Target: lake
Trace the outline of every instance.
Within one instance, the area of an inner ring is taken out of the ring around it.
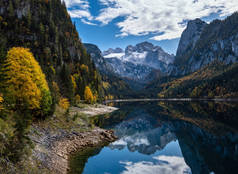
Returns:
[[[108,145],[95,148],[88,148],[83,151],[72,156],[70,160],[70,173],[73,174],[166,174],[223,174],[238,173],[237,167],[238,161],[238,103],[234,102],[212,102],[208,101],[196,102],[163,101],[151,102],[133,102],[111,103],[109,104],[121,109],[113,113],[92,118],[92,122],[96,125],[106,129],[113,129],[118,140]]]

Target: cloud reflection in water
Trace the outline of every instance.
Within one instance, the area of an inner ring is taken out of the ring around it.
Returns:
[[[132,163],[134,162],[126,161],[120,161],[119,163],[123,165],[125,165],[125,170],[120,174],[156,174],[154,173],[161,174],[172,174],[170,173],[177,174],[191,174],[191,170],[190,169],[187,165],[182,157],[172,156],[168,156],[160,155],[162,156],[157,156],[153,158],[156,160],[155,162],[143,161]]]

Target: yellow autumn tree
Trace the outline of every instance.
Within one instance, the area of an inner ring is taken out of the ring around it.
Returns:
[[[88,73],[89,71],[89,69],[87,65],[82,64],[80,67],[83,72]]]
[[[66,98],[61,98],[59,102],[59,106],[63,109],[67,110],[69,108],[70,104],[69,100]]]
[[[4,100],[1,94],[0,95],[0,111],[4,109],[3,108],[2,104]]]
[[[71,79],[74,90],[75,92],[77,88],[77,86],[76,81],[74,76],[71,75]]]
[[[84,94],[84,98],[87,103],[93,103],[94,101],[94,97],[92,92],[89,86],[86,86],[85,89]]]
[[[36,109],[42,113],[40,114],[45,114],[50,111],[50,107],[52,103],[52,100],[50,92],[45,76],[30,50],[25,48],[19,47],[14,47],[8,51],[4,68],[3,72],[2,70],[3,75],[7,77],[4,83],[6,94],[5,96],[12,106],[20,108],[23,106],[27,106],[27,108],[31,110]]]

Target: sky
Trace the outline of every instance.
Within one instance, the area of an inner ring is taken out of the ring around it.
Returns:
[[[124,49],[127,45],[135,45],[141,42],[147,41],[159,46],[169,53],[175,54],[179,41],[179,39],[183,31],[186,27],[187,21],[199,18],[209,23],[210,22],[215,19],[223,19],[235,12],[238,11],[238,0],[64,0],[68,9],[70,16],[75,23],[81,39],[83,43],[90,43],[95,44],[103,51],[109,48],[114,48],[119,47]]]

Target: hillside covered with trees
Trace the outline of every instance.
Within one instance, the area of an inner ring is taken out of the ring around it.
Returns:
[[[60,0],[1,0],[0,5],[0,104],[0,173],[4,170],[18,173],[22,173],[25,166],[18,165],[23,170],[15,171],[14,165],[25,160],[31,152],[33,145],[28,136],[32,123],[52,118],[56,108],[59,107],[65,111],[59,123],[66,122],[70,125],[78,125],[75,123],[70,124],[69,115],[69,106],[76,105],[83,100],[87,103],[94,103],[103,99],[104,95],[104,91],[100,75],[96,68],[94,63],[84,47],[79,37],[75,26],[72,22],[66,8],[65,3]]]
[[[42,69],[45,74],[51,90],[54,102],[57,102],[58,98],[57,95],[65,97],[69,99],[72,104],[74,102],[74,98],[77,94],[83,99],[85,87],[88,85],[98,99],[103,98],[103,92],[99,74],[96,69],[95,66],[80,40],[75,26],[72,22],[65,6],[64,1],[62,4],[60,0],[38,0],[40,1],[30,0],[17,1],[9,0],[2,0],[0,3],[1,10],[0,11],[0,53],[1,61],[4,61],[7,52],[10,48],[19,46],[22,47],[29,48],[39,63]],[[59,88],[59,94],[56,94],[54,88]]]
[[[159,90],[158,97],[168,98],[175,97],[180,97],[203,98],[228,98],[237,97],[238,95],[237,91],[238,91],[237,81],[238,71],[238,64],[228,65],[223,64],[220,62],[214,62],[209,65],[191,74],[165,83],[159,84],[157,90]]]

